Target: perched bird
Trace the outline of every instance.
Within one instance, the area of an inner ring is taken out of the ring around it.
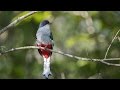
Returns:
[[[50,29],[50,22],[47,20],[43,20],[40,24],[38,30],[36,34],[36,42],[38,47],[42,47],[50,49],[53,49],[54,44],[53,41],[53,37],[52,33]],[[39,54],[43,57],[44,61],[44,66],[43,75],[47,80],[49,77],[49,75],[53,75],[52,74],[50,70],[50,63],[52,52],[41,48],[39,49],[38,50]]]

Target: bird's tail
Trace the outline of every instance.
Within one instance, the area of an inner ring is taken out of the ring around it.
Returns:
[[[50,61],[51,57],[50,56],[47,58],[43,57],[44,59],[44,66],[43,75],[47,80],[51,74],[52,76],[52,74],[50,70]]]

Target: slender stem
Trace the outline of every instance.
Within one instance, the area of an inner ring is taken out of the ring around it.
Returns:
[[[105,55],[104,60],[106,58],[109,50],[112,44],[116,38],[118,34],[120,31],[119,29],[116,34],[112,40],[109,46],[108,47],[106,52]]]
[[[85,58],[73,55],[65,53],[61,51],[53,50],[42,47],[40,48],[46,50],[48,50],[52,52],[56,53],[69,57],[73,58],[77,60],[88,61],[93,61],[98,62],[96,61],[103,63],[107,65],[118,66],[120,66],[120,64],[114,64],[106,62],[104,61],[115,61],[120,60],[120,58],[115,58],[101,59],[97,59]],[[0,55],[3,55],[7,53],[19,50],[30,49],[40,49],[39,47],[35,46],[25,46],[23,47],[13,48],[6,51],[1,52]]]
[[[7,26],[0,30],[0,35],[6,31],[10,29],[9,28],[13,27],[15,25],[19,22],[23,20],[29,16],[30,16],[38,12],[39,11],[32,11],[22,16],[17,18],[17,19],[12,22]]]

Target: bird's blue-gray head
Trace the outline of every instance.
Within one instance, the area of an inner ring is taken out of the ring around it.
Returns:
[[[42,27],[48,24],[49,24],[51,23],[47,20],[44,20],[40,23],[40,27]]]

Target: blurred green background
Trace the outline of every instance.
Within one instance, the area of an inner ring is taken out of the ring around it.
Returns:
[[[24,46],[35,45],[35,40],[36,32],[38,28],[40,22],[45,19],[52,21],[51,29],[53,34],[55,46],[54,45],[54,50],[59,50],[64,52],[82,57],[91,58],[104,58],[105,53],[111,41],[118,30],[119,30],[120,26],[120,12],[118,11],[63,11],[41,11],[41,12],[34,14],[26,19],[19,23],[14,27],[0,35],[0,50],[7,50],[11,48]],[[51,70],[53,74],[52,78],[59,79],[93,79],[91,78],[100,79],[115,79],[120,78],[120,67],[110,66],[103,64],[99,62],[83,61],[73,59],[59,54],[53,53],[51,63]],[[30,49],[28,50],[21,50],[5,54],[5,55],[0,56],[0,79],[43,79],[42,75],[43,69],[43,62],[42,57],[41,57],[36,49]],[[0,30],[18,17],[28,13],[28,11],[0,11]],[[107,58],[115,58],[120,57],[120,41],[116,38],[109,51]],[[112,63],[120,63],[120,61],[112,61]]]

